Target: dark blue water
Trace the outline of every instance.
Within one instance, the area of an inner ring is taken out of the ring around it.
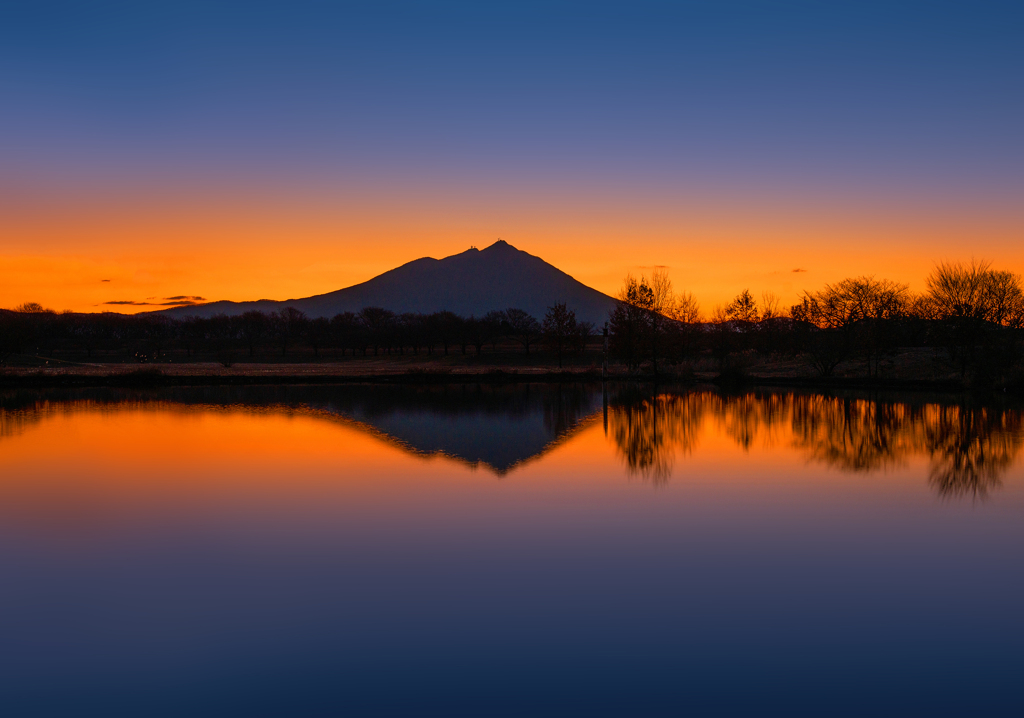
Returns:
[[[714,393],[536,386],[400,388],[371,387],[15,394],[0,398],[0,716],[299,716],[1024,715],[1020,678],[1024,666],[1024,487],[1022,414],[1013,406],[977,406],[942,397],[844,397],[759,393],[724,398]]]

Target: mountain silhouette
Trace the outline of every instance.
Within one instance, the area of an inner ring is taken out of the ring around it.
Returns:
[[[518,249],[500,240],[482,251],[475,248],[439,260],[427,257],[407,263],[360,284],[325,294],[283,301],[263,300],[247,302],[220,301],[165,310],[160,313],[174,317],[235,315],[254,310],[268,312],[293,307],[311,317],[330,317],[346,311],[357,312],[366,307],[381,307],[399,313],[430,313],[447,310],[463,316],[482,316],[489,311],[517,307],[542,320],[548,307],[561,301],[575,312],[578,319],[602,325],[616,305],[615,299],[583,284],[540,258]]]

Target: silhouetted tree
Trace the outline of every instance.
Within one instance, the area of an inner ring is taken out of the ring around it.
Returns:
[[[787,322],[787,318],[782,310],[780,297],[772,292],[766,291],[762,293],[761,314],[757,329],[761,339],[761,350],[768,355],[778,350],[781,336]]]
[[[304,313],[292,307],[286,307],[273,315],[271,321],[275,339],[281,349],[282,356],[286,356],[288,347],[299,340],[303,335],[308,321]]]
[[[638,279],[628,274],[623,287],[618,296],[620,303],[612,312],[610,318],[611,350],[632,370],[637,370],[643,360],[650,358],[653,372],[658,372],[658,358],[664,356],[673,338],[678,342],[678,334],[681,323],[699,317],[699,310],[693,297],[687,293],[675,294],[666,270],[658,269],[652,275],[649,281],[644,275]]]
[[[309,320],[307,328],[307,338],[314,351],[314,356],[319,357],[319,350],[330,343],[332,336],[330,319],[321,317]]]
[[[730,321],[739,323],[743,326],[753,325],[759,321],[759,314],[756,301],[748,289],[744,289],[725,309],[726,318]]]
[[[186,350],[186,356],[191,357],[198,347],[204,346],[209,340],[209,321],[203,317],[193,316],[182,319],[180,325],[180,339]]]
[[[703,332],[701,322],[701,314],[699,305],[695,297],[691,293],[683,291],[673,295],[664,313],[671,321],[667,324],[666,353],[674,356],[678,359],[686,358],[693,353]]]
[[[723,371],[727,368],[730,356],[736,348],[737,342],[737,333],[728,317],[726,306],[717,306],[713,311],[709,323],[708,332],[712,353],[718,364],[719,370]]]
[[[595,327],[594,323],[587,321],[578,321],[575,334],[573,338],[573,349],[580,353],[585,352],[588,343],[590,339],[595,333]]]
[[[433,343],[440,343],[443,348],[444,355],[448,355],[450,346],[459,341],[462,325],[462,318],[448,310],[432,314],[428,318],[428,324]]]
[[[27,302],[16,307],[14,311],[19,313],[26,314],[53,315],[57,313],[52,309],[44,308],[41,304],[34,302]]]
[[[11,354],[17,353],[20,348],[20,319],[15,312],[0,309],[0,364],[6,363]]]
[[[505,323],[505,317],[504,312],[498,310],[494,310],[487,313],[481,321],[487,336],[487,340],[492,346],[492,351],[497,351],[497,342],[503,337],[503,327]]]
[[[359,314],[359,318],[366,331],[368,340],[376,356],[381,348],[389,351],[392,341],[392,335],[396,322],[396,315],[393,311],[379,307],[365,307]]]
[[[993,329],[1002,328],[1018,329],[1024,321],[1024,296],[1019,275],[1008,272],[992,270],[986,261],[968,264],[939,263],[926,281],[928,291],[921,308],[931,319],[939,321],[944,327],[944,337],[952,359],[958,366],[962,377],[966,376],[969,368],[977,363],[979,346],[989,343]]]
[[[828,285],[816,292],[804,292],[801,303],[792,308],[793,319],[810,325],[809,339],[807,347],[815,367],[824,375],[831,375],[836,366],[851,355],[859,346],[868,357],[869,374],[873,358],[876,366],[887,346],[885,331],[889,323],[905,314],[909,305],[909,290],[907,286],[886,280],[876,280],[870,276],[843,280],[835,285]],[[857,329],[861,335],[858,343]]]
[[[626,364],[628,369],[632,371],[637,370],[649,350],[651,327],[652,308],[654,304],[654,293],[644,276],[638,279],[628,274],[619,295],[619,303],[611,313],[609,322],[610,336],[610,348],[613,354]]]
[[[508,330],[509,335],[523,346],[526,354],[529,354],[530,346],[536,343],[541,334],[541,327],[537,320],[522,309],[514,308],[504,310],[504,323]]]
[[[410,347],[414,354],[418,355],[419,349],[428,343],[428,333],[426,329],[424,318],[421,314],[415,313],[404,313],[398,317],[398,322],[404,337],[404,343]]]
[[[544,342],[556,355],[559,368],[562,367],[563,354],[577,342],[578,325],[574,311],[568,309],[564,303],[557,303],[547,310],[542,329]]]
[[[271,330],[270,318],[260,311],[250,310],[241,315],[239,323],[240,335],[248,348],[250,357],[254,355],[256,347],[266,340]]]
[[[485,319],[481,319],[471,316],[465,322],[464,331],[468,341],[475,348],[477,357],[481,354],[483,345],[490,341],[493,328],[490,323]]]
[[[335,315],[331,320],[331,328],[332,340],[335,345],[341,348],[343,357],[346,350],[351,349],[353,357],[360,345],[361,326],[358,318],[353,312],[345,312]]]

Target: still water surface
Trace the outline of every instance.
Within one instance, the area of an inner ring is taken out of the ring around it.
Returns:
[[[1024,633],[1024,417],[1018,407],[973,405],[948,397],[654,391],[640,386],[287,387],[0,393],[0,714],[7,715],[524,715],[1023,715]]]

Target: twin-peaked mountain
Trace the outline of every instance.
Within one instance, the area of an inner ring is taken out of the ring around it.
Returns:
[[[561,302],[576,312],[578,320],[602,324],[616,304],[615,299],[585,285],[538,257],[528,254],[500,240],[482,251],[474,248],[439,260],[426,257],[405,264],[362,283],[322,295],[284,301],[263,300],[248,302],[221,301],[166,310],[164,314],[177,317],[191,316],[236,315],[253,309],[267,312],[293,307],[311,317],[330,317],[343,312],[357,312],[366,307],[381,307],[399,313],[430,313],[447,310],[463,316],[482,316],[490,311],[514,307],[521,308],[540,320],[551,305]]]

